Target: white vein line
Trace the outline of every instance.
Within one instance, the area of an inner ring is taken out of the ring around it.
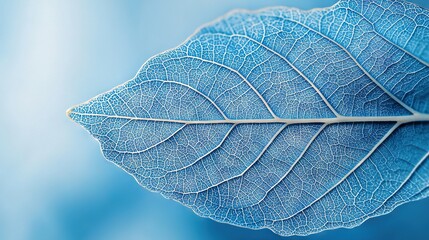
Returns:
[[[273,117],[274,118],[278,118],[264,98],[258,91],[242,74],[236,70],[221,63],[217,63],[219,62],[209,60],[194,56],[186,55],[188,56],[180,57],[183,58],[187,58],[199,60],[207,63],[213,64],[226,69],[238,75],[252,90],[258,97],[263,103],[267,109]]]
[[[191,86],[184,83],[174,81],[170,80],[155,79],[151,79],[140,83],[140,85],[142,85],[146,83],[154,82],[169,83],[180,85],[185,87],[195,92],[200,95],[211,103],[219,112],[225,120],[229,119],[216,103],[203,93],[196,89]]]
[[[316,123],[323,123],[330,124],[334,123],[367,122],[398,122],[402,123],[417,122],[429,122],[429,114],[421,114],[401,116],[391,116],[373,117],[371,116],[367,117],[363,116],[359,117],[351,117],[343,116],[335,118],[313,118],[291,119],[236,119],[214,120],[181,120],[169,119],[149,118],[141,117],[119,116],[103,114],[84,113],[76,112],[72,111],[67,113],[70,115],[73,114],[77,115],[93,117],[101,117],[121,119],[126,119],[138,121],[168,122],[169,123],[196,124],[227,124],[225,123],[234,124],[257,123],[280,123],[293,124]]]
[[[422,197],[418,195],[420,195],[424,194],[425,191],[429,190],[429,186],[427,186],[423,188],[418,192],[412,196],[408,198],[408,200],[412,200],[411,201],[420,199]]]
[[[355,63],[364,73],[367,76],[381,89],[390,97],[399,104],[407,110],[413,114],[416,114],[420,112],[418,112],[406,104],[389,91],[374,78],[357,60],[346,48],[331,38],[324,34],[302,23],[288,18],[275,16],[267,15],[274,18],[276,18],[281,19],[287,21],[300,25],[321,36],[342,49]]]
[[[248,36],[239,34],[232,34],[230,35],[222,33],[211,33],[214,34],[229,37],[240,37],[245,38],[261,46],[267,50],[268,51],[279,57],[283,60],[291,67],[301,76],[309,83],[316,92],[322,99],[327,106],[332,112],[335,116],[339,117],[341,116],[332,106],[326,98],[314,84],[312,81],[311,81],[298,69],[287,59],[269,47],[262,43]]]
[[[367,215],[370,216],[380,209],[380,208],[386,204],[386,202],[390,200],[396,193],[400,191],[405,184],[410,180],[413,175],[417,170],[425,161],[429,156],[429,152],[427,152],[418,162],[414,167],[409,174],[404,180],[398,188],[386,199],[383,202],[380,206],[370,213]]]
[[[360,16],[371,25],[374,33],[379,36],[387,42],[401,50],[419,62],[424,65],[429,67],[429,63],[426,62],[422,60],[402,47],[393,42],[385,37],[376,30],[373,23],[363,15],[352,8],[340,7],[353,12]]]
[[[121,139],[121,133],[122,133],[121,129],[123,128],[131,122],[133,120],[128,120],[127,122],[118,128],[119,131],[117,140],[115,144],[115,147],[113,148],[117,148],[119,140]],[[112,129],[108,131],[105,135],[107,136],[114,130]]]
[[[123,103],[130,112],[130,113],[134,115],[135,118],[136,116],[133,110],[129,107],[128,102],[129,101],[125,101],[120,94],[115,93],[112,95],[116,95]],[[123,92],[125,90],[124,88]],[[119,92],[120,93],[123,91]]]
[[[265,146],[260,153],[255,159],[244,171],[239,174],[223,180],[218,183],[201,190],[199,190],[195,192],[188,192],[182,194],[194,194],[204,192],[216,187],[231,180],[241,177],[247,172],[249,171],[249,169],[253,167],[265,153],[267,149],[268,149],[278,136],[288,125],[289,124],[284,124],[283,126],[278,129],[278,130],[273,136],[270,140]]]
[[[178,133],[185,127],[189,124],[183,124],[183,125],[166,138],[160,141],[153,145],[142,150],[136,151],[121,151],[114,149],[108,150],[110,149],[105,149],[108,151],[113,151],[117,152],[121,154],[138,154],[143,153],[163,143],[167,141],[173,137]]]
[[[308,205],[300,210],[291,215],[286,218],[275,220],[278,221],[284,221],[290,219],[309,208],[328,194],[337,187],[343,182],[353,173],[378,149],[380,145],[382,145],[401,124],[402,123],[396,123],[383,137],[383,138],[379,140],[377,144],[368,152],[366,156],[361,159],[347,174],[334,185],[320,196]]]
[[[263,201],[264,201],[270,192],[276,187],[287,177],[304,155],[313,143],[317,137],[321,134],[322,131],[326,128],[327,124],[323,124],[319,129],[313,136],[306,145],[301,153],[295,160],[293,163],[281,178],[271,187],[266,192],[262,198],[256,203],[251,206],[254,206],[259,204]]]
[[[167,171],[167,173],[179,172],[180,171],[190,167],[194,165],[198,162],[212,153],[216,150],[220,148],[223,144],[227,138],[233,130],[237,125],[238,124],[234,124],[228,131],[224,137],[217,146],[216,146],[208,152],[191,163],[187,165],[177,169],[171,171]]]

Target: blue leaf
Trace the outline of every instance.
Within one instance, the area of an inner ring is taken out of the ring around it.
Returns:
[[[68,111],[69,116],[88,130],[100,143],[104,156],[133,176],[144,187],[175,200],[192,209],[199,215],[223,222],[254,229],[267,228],[281,235],[305,235],[339,227],[353,227],[372,217],[385,214],[403,203],[429,196],[429,30],[429,12],[411,3],[388,0],[342,0],[331,8],[308,11],[278,7],[254,11],[236,11],[200,29],[183,44],[149,59],[132,80]]]

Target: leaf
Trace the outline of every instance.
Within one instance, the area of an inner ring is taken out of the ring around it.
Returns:
[[[252,11],[236,11],[200,29],[184,43],[178,47],[160,54],[147,61],[132,80],[68,111],[69,116],[84,127],[99,141],[105,157],[133,176],[142,186],[179,202],[195,211],[198,215],[234,225],[255,229],[268,228],[280,235],[305,235],[339,227],[353,227],[372,217],[388,213],[400,204],[427,197],[429,193],[429,22],[429,12],[411,3],[387,0],[343,0],[330,8],[307,11],[279,7]]]

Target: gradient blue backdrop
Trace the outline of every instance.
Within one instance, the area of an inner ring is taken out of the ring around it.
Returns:
[[[0,1],[0,196],[0,239],[177,239],[181,240],[218,239],[283,239],[266,230],[254,231],[230,226],[198,217],[189,209],[139,187],[133,178],[112,164],[104,160],[97,144],[88,133],[66,118],[65,112],[68,107],[86,100],[133,77],[141,65],[151,56],[181,43],[199,26],[216,18],[235,8],[255,9],[269,6],[286,5],[306,9],[332,5],[336,0],[322,0],[304,1],[300,0],[234,1],[224,0],[140,1],[102,0],[90,1],[81,0],[59,1],[40,0],[36,1]],[[291,239],[424,239],[429,234],[429,199],[402,206],[389,215],[369,220],[360,227],[350,230],[342,229],[305,237]],[[429,0],[413,0],[422,6],[429,8]]]

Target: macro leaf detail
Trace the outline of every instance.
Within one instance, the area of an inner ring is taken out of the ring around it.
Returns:
[[[132,80],[67,111],[70,117],[89,131],[100,143],[104,156],[133,176],[142,186],[179,202],[195,211],[198,215],[234,225],[255,229],[268,228],[280,235],[306,235],[333,228],[357,226],[369,218],[388,213],[400,204],[427,197],[429,193],[429,27],[429,12],[409,2],[387,0],[342,0],[330,8],[305,11],[283,7],[268,8],[256,11],[236,11],[201,28],[181,45],[158,55],[147,61]]]

